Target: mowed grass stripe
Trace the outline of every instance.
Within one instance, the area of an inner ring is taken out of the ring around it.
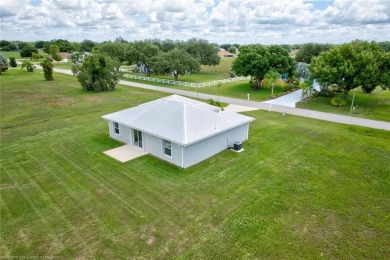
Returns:
[[[10,172],[6,169],[2,169],[2,174],[6,174],[12,181],[14,185],[16,185],[18,190],[18,194],[27,202],[35,217],[28,220],[30,224],[34,223],[37,219],[42,224],[37,227],[39,229],[38,232],[40,235],[46,237],[46,238],[41,237],[40,241],[35,241],[29,238],[29,244],[23,246],[23,248],[19,248],[23,253],[25,249],[31,247],[33,243],[38,243],[42,241],[42,238],[46,241],[46,245],[43,247],[47,247],[54,244],[55,248],[42,248],[43,252],[47,252],[47,250],[53,250],[57,251],[58,247],[63,248],[64,246],[62,239],[59,237],[58,233],[54,231],[57,227],[58,223],[52,223],[46,215],[46,212],[41,212],[41,208],[35,203],[38,201],[31,199],[31,189],[28,195],[23,188],[20,187],[15,179]],[[13,246],[7,243],[9,248]],[[44,229],[40,229],[41,226]],[[6,228],[10,231],[11,229]],[[24,252],[27,253],[28,251]]]
[[[50,173],[59,189],[61,189],[64,193],[60,198],[56,198],[56,200],[62,199],[56,202],[67,210],[65,210],[61,213],[67,217],[68,221],[72,223],[74,227],[73,222],[77,222],[76,217],[78,218],[82,216],[77,216],[72,218],[72,212],[71,207],[75,208],[82,209],[86,220],[93,220],[91,221],[86,221],[84,228],[83,226],[76,228],[80,231],[86,228],[90,228],[91,222],[95,224],[94,228],[103,230],[104,226],[100,218],[94,211],[88,210],[91,206],[91,200],[99,198],[91,197],[91,193],[86,185],[80,185],[84,182],[79,179],[75,179],[76,174],[74,172],[70,173],[69,171],[64,169],[62,162],[60,165],[59,161],[53,161],[49,162],[46,158],[50,158],[42,153],[40,154],[36,154],[39,158],[34,157],[30,155],[34,160],[38,163],[44,164],[44,167],[47,173]]]
[[[95,168],[91,168],[87,171],[93,171],[94,175],[94,180],[102,179],[100,183],[104,182],[111,189],[118,189],[121,193],[124,199],[127,198],[132,205],[134,203],[142,209],[146,208],[138,203],[141,201],[151,209],[157,214],[158,210],[153,204],[159,201],[159,203],[171,208],[171,210],[176,211],[177,209],[170,203],[165,200],[161,200],[161,198],[167,196],[169,191],[163,192],[163,190],[167,190],[166,185],[164,188],[153,185],[152,180],[154,179],[148,178],[148,174],[132,169],[129,174],[118,173],[120,178],[110,178],[103,171],[95,172]],[[88,155],[88,150],[83,146],[73,140],[67,139],[67,143],[71,142],[72,145],[65,146],[63,143],[56,145],[67,154],[71,154],[75,153],[79,154]],[[90,154],[86,158],[92,160],[86,164],[94,165],[96,156],[101,157],[106,156],[102,154]],[[146,199],[137,195],[137,191],[142,191],[145,195]],[[129,178],[131,178],[131,182],[133,189],[128,189],[129,185]],[[134,177],[141,176],[142,181]],[[113,159],[109,159],[108,162],[113,162]],[[125,181],[122,176],[127,176]],[[139,199],[133,198],[135,195]],[[146,215],[140,213],[140,212],[137,213],[141,215]],[[106,170],[109,172],[110,168]],[[122,163],[116,163],[120,165]],[[129,169],[125,170],[129,172]]]
[[[76,246],[83,243],[84,239],[80,234],[80,229],[75,226],[73,220],[66,214],[69,210],[70,204],[65,204],[65,196],[68,191],[63,189],[59,189],[57,182],[47,182],[47,181],[34,178],[33,176],[23,171],[23,174],[33,182],[37,183],[37,187],[39,192],[42,203],[47,206],[47,220],[55,221],[61,228],[60,229],[65,233],[64,240],[72,246]],[[41,165],[46,175],[51,174],[51,177],[55,175],[42,161],[35,156],[30,153],[27,157]],[[70,241],[66,241],[68,237],[72,237],[77,238]],[[60,195],[56,192],[49,192],[56,190],[61,190]],[[50,187],[48,184],[54,185]],[[56,186],[57,188],[52,187]],[[41,214],[45,214],[44,212]]]
[[[120,195],[119,194],[119,190],[117,193],[106,184],[110,181],[108,179],[102,180],[100,180],[96,177],[94,177],[94,173],[100,173],[95,171],[90,172],[89,173],[90,169],[84,169],[80,166],[79,166],[77,162],[73,161],[71,156],[65,154],[68,154],[64,152],[61,157],[75,168],[84,173],[88,178],[92,180],[115,198],[124,205],[127,212],[133,216],[141,215],[142,213],[127,202],[125,198]],[[65,152],[68,152],[69,155],[71,151],[72,150],[68,150],[65,146],[61,146],[61,150]]]

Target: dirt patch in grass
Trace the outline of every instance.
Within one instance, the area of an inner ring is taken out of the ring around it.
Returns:
[[[53,95],[49,96],[44,94],[38,93],[32,93],[34,94],[29,94],[26,99],[35,103],[38,102],[44,103],[51,106],[70,106],[74,104],[76,102],[72,98],[61,95]]]

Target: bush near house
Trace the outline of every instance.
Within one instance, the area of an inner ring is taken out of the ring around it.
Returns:
[[[17,63],[15,57],[10,57],[9,59],[9,63],[11,67],[17,67]]]
[[[347,103],[347,101],[341,97],[334,97],[336,98],[332,98],[330,101],[330,103],[332,106],[341,107],[345,106]]]

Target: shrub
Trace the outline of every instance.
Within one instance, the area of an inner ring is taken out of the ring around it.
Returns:
[[[330,101],[330,103],[332,106],[341,107],[345,106],[347,104],[346,100],[345,100],[341,97],[334,97],[336,98],[332,98]]]
[[[0,74],[8,69],[8,64],[7,59],[3,56],[5,55],[0,54]]]
[[[42,67],[44,72],[44,76],[47,81],[49,81],[54,80],[53,75],[53,66],[52,62],[48,59],[43,60],[40,64]]]
[[[34,66],[32,62],[27,60],[26,60],[22,63],[21,68],[21,69],[26,68],[28,72],[33,72],[34,68]]]
[[[32,59],[34,60],[38,60],[43,58],[43,55],[42,55],[38,53],[32,52]]]
[[[9,59],[9,63],[11,67],[17,67],[17,63],[15,57],[10,57]]]
[[[285,84],[283,89],[285,93],[286,92],[291,91],[295,89],[295,86],[291,84]]]
[[[216,100],[216,101],[212,99],[209,99],[207,100],[208,104],[215,106],[221,107],[221,104],[219,100]]]

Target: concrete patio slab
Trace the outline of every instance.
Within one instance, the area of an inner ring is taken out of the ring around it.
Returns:
[[[243,112],[250,111],[259,110],[259,108],[250,107],[246,106],[237,105],[233,104],[230,104],[223,109],[226,111],[239,113],[237,112]]]
[[[103,153],[121,162],[126,162],[139,157],[147,154],[148,153],[136,148],[129,145],[125,145],[120,147],[106,151]]]

